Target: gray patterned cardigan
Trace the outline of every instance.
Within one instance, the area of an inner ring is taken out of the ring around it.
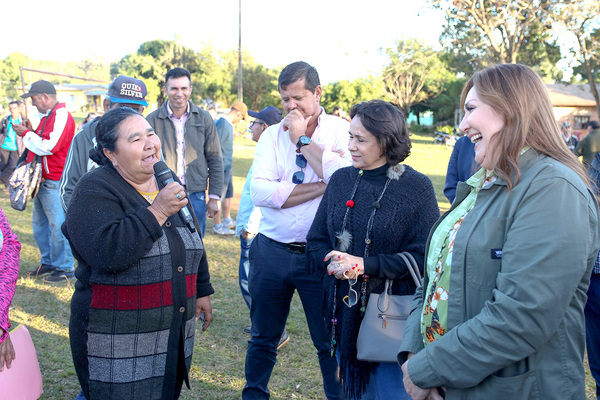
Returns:
[[[161,227],[147,207],[149,203],[108,164],[83,176],[75,189],[62,230],[69,241],[79,264],[76,270],[77,281],[71,304],[70,339],[75,369],[87,400],[103,399],[137,399],[144,400],[177,398],[183,381],[187,383],[193,348],[195,325],[195,300],[213,293],[203,244],[199,235],[188,230],[178,214],[174,215]]]

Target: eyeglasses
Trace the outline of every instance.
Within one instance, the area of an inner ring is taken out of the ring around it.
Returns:
[[[353,286],[357,284],[357,280],[358,279],[354,278],[352,279],[348,279],[349,284],[349,288],[348,295],[344,296],[343,301],[346,306],[350,308],[357,304],[358,300],[358,295],[357,291],[353,289]]]
[[[255,124],[261,125],[265,123],[259,120],[256,119],[250,123],[250,127],[251,129],[254,125]]]
[[[128,107],[141,114],[143,112],[144,108],[143,106],[130,103],[119,103],[118,108],[124,107]]]
[[[307,161],[305,157],[301,154],[297,154],[296,159],[296,165],[300,167],[302,169],[301,170],[294,173],[292,177],[292,182],[295,184],[302,184],[304,180],[304,173],[303,169],[307,166]]]

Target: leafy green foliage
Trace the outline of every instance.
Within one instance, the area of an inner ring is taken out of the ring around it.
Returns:
[[[332,112],[334,107],[338,106],[345,111],[349,112],[353,105],[357,103],[374,99],[378,99],[389,100],[389,96],[385,90],[381,77],[370,76],[366,78],[360,78],[351,82],[347,80],[340,81],[331,83],[323,87],[323,95],[321,100],[321,104],[329,114]]]
[[[281,68],[267,68],[255,62],[254,58],[248,52],[242,52],[243,59],[242,68],[242,74],[243,78],[242,82],[244,103],[252,110],[260,110],[270,105],[280,107],[280,100],[277,88],[277,83]],[[225,52],[221,52],[221,60],[224,70],[225,76],[227,76],[230,89],[230,94],[225,101],[227,106],[232,104],[237,101],[238,73],[238,52],[234,50]]]
[[[391,98],[391,102],[397,105],[407,116],[413,105],[424,102],[439,95],[443,90],[446,82],[454,77],[441,58],[439,53],[423,42],[415,39],[398,40],[396,48],[385,48],[390,60],[384,72],[383,79],[386,90]]]
[[[440,39],[445,48],[452,49],[457,64],[462,72],[469,76],[475,71],[494,63],[523,63],[531,66],[548,78],[560,79],[561,73],[556,67],[556,63],[560,58],[560,50],[552,36],[550,15],[554,2],[550,1],[479,0],[429,0],[433,7],[444,10],[447,14],[444,29]]]

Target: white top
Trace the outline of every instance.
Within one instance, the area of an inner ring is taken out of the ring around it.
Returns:
[[[284,209],[281,208],[288,198],[296,185],[292,182],[293,173],[302,169],[296,165],[296,144],[291,142],[288,134],[279,123],[271,126],[264,131],[256,147],[253,172],[250,190],[253,203],[258,207],[261,207],[262,217],[259,230],[262,234],[274,240],[285,243],[306,242],[306,237],[319,205],[321,197],[296,206]],[[322,159],[323,181],[328,183],[333,173],[338,169],[352,164],[348,149],[349,131],[349,123],[340,117],[326,115],[323,110],[318,118],[318,125],[311,139],[324,150]],[[313,183],[321,180],[309,164],[304,169],[304,183]]]

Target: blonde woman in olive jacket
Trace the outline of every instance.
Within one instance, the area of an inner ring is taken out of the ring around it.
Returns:
[[[535,72],[523,65],[505,64],[479,71],[468,81],[461,97],[466,113],[460,127],[475,144],[476,161],[483,167],[465,183],[460,184],[452,207],[431,230],[426,252],[427,269],[422,288],[416,294],[398,358],[402,365],[405,387],[413,399],[489,399],[585,399],[585,377],[583,363],[585,344],[584,309],[591,271],[598,249],[598,205],[588,186],[585,171],[562,141],[544,85]]]

